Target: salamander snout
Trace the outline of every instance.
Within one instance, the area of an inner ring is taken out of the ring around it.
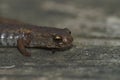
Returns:
[[[63,37],[63,40],[62,40],[64,44],[71,44],[73,40],[73,38],[71,37]]]

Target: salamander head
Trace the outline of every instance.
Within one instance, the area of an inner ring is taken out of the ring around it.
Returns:
[[[63,29],[54,28],[56,29],[52,28],[54,29],[50,29],[47,31],[40,32],[36,34],[34,34],[34,38],[32,39],[31,46],[35,47],[39,47],[51,49],[51,48],[56,49],[63,49],[71,47],[72,45],[73,37],[72,39],[71,33],[67,28]]]
[[[53,43],[55,44],[55,48],[67,48],[72,46],[72,43],[73,39],[71,35],[71,32],[66,28],[62,30],[64,30],[64,31],[60,33],[57,33],[53,34]]]

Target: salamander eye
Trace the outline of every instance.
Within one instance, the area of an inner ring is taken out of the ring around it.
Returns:
[[[56,41],[57,40],[60,40],[62,38],[59,36],[55,36]]]
[[[62,42],[62,37],[57,35],[55,37],[54,35],[54,40],[57,42]]]

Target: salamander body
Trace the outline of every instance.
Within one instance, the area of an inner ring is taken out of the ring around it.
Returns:
[[[0,23],[0,46],[3,47],[1,46],[8,47],[17,47],[21,53],[25,56],[31,56],[31,55],[26,49],[26,47],[44,48],[49,49],[63,49],[71,47],[72,45],[73,37],[72,39],[71,32],[66,28],[62,29],[49,27],[43,27],[34,25],[24,24],[10,24]]]

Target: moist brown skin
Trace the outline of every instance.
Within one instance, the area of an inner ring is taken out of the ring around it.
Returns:
[[[58,50],[62,49],[60,50],[66,49],[72,46],[72,43],[73,39],[71,35],[71,33],[67,28],[63,29],[48,27],[35,26],[35,25],[24,24],[18,23],[20,24],[14,23],[16,24],[12,23],[13,24],[6,22],[8,23],[0,23],[0,34],[4,33],[13,34],[13,32],[16,36],[16,33],[18,37],[19,35],[19,38],[17,38],[17,43],[16,48],[17,46],[22,55],[27,56],[31,56],[31,55],[26,49],[26,47],[30,47],[41,48],[54,50]]]

